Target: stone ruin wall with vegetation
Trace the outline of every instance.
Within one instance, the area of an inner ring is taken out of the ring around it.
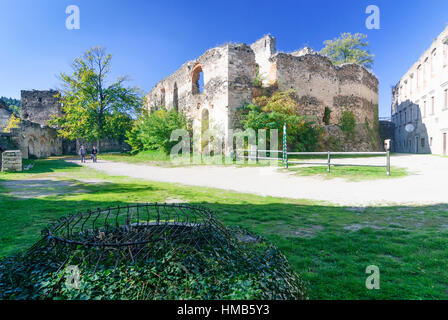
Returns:
[[[42,125],[48,125],[48,121],[50,120],[53,115],[59,116],[61,112],[61,106],[56,96],[59,92],[52,90],[44,91],[30,90],[32,91],[22,90],[21,93],[21,114],[20,116],[21,120],[25,120]]]
[[[12,114],[12,111],[9,110],[9,108],[3,100],[0,100],[0,132],[4,132],[2,131],[8,126],[9,120]]]
[[[267,35],[249,46],[245,44],[228,44],[209,50],[196,60],[187,62],[177,71],[157,84],[146,97],[146,107],[149,111],[164,106],[168,109],[174,108],[182,112],[193,121],[194,126],[200,126],[205,112],[209,112],[210,126],[223,131],[225,136],[229,130],[239,127],[238,109],[251,102],[257,87],[257,77],[263,87],[276,85],[280,91],[295,89],[302,114],[312,119],[319,125],[324,126],[328,138],[341,139],[341,151],[379,151],[381,144],[377,133],[378,115],[378,79],[363,67],[351,64],[336,67],[326,57],[306,51],[301,55],[296,52],[292,54],[277,52],[275,48],[275,38]],[[356,123],[356,134],[349,139],[338,126],[342,113],[347,110],[353,113]],[[202,93],[195,92],[198,72],[203,72],[204,86]],[[331,111],[329,122],[325,124],[324,117],[326,107]]]

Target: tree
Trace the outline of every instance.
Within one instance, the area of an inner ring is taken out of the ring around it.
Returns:
[[[133,87],[127,87],[123,84],[130,79],[125,76],[120,77],[114,82],[109,84],[108,79],[111,69],[111,55],[106,53],[102,47],[95,47],[88,51],[80,58],[76,58],[73,63],[73,73],[69,75],[64,73],[60,75],[63,87],[58,96],[62,105],[62,115],[54,117],[50,124],[57,126],[61,136],[70,140],[85,139],[90,142],[96,140],[99,147],[99,141],[104,138],[118,139],[124,137],[124,133],[132,128],[132,116],[138,113],[141,109],[142,101],[140,89]]]
[[[14,128],[18,128],[20,123],[20,118],[16,117],[14,113],[13,113],[9,119],[8,125],[4,128],[3,132],[8,133]]]
[[[134,153],[146,150],[159,150],[169,154],[173,146],[177,144],[177,141],[171,141],[171,133],[177,129],[184,129],[189,131],[191,137],[191,125],[187,120],[183,114],[172,109],[168,111],[164,106],[159,109],[149,114],[143,113],[135,122],[131,130],[126,133],[127,141],[126,141],[132,148]]]
[[[369,52],[368,48],[369,44],[367,41],[367,36],[360,33],[355,34],[347,33],[342,33],[340,37],[332,40],[323,41],[325,46],[319,53],[329,58],[334,65],[338,66],[347,63],[352,63],[361,65],[371,69],[374,62],[374,55]]]

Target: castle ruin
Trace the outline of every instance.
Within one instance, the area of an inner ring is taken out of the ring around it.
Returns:
[[[67,154],[76,154],[82,142],[87,148],[91,148],[93,144],[81,140],[69,141],[58,136],[57,129],[49,125],[49,122],[53,116],[60,116],[62,111],[61,105],[57,97],[58,91],[50,90],[39,91],[35,90],[21,90],[21,107],[20,122],[18,128],[12,128],[9,133],[2,130],[8,125],[9,119],[12,114],[8,107],[0,102],[0,152],[7,150],[20,150],[23,158],[43,158],[51,156],[59,156]],[[122,150],[127,147],[122,141],[107,139],[102,139],[99,146],[101,151],[113,151]]]
[[[175,72],[155,85],[146,97],[146,110],[151,111],[163,107],[183,112],[193,123],[193,130],[200,128],[202,123],[208,122],[209,126],[219,130],[226,142],[230,130],[239,127],[238,109],[251,102],[255,91],[254,83],[257,76],[261,78],[263,86],[277,85],[280,91],[295,90],[298,96],[302,114],[313,118],[317,124],[322,125],[326,106],[332,111],[329,124],[324,126],[329,134],[342,139],[338,124],[342,111],[347,109],[352,111],[357,122],[356,141],[342,146],[345,151],[370,151],[379,149],[379,140],[370,139],[365,124],[371,127],[378,121],[378,79],[362,66],[351,64],[335,67],[329,59],[307,48],[290,53],[277,52],[274,37],[267,35],[250,45],[242,44],[227,44],[207,50],[204,54],[195,60],[186,62]],[[230,151],[231,146],[226,146],[226,152]],[[203,88],[199,81],[203,76]]]

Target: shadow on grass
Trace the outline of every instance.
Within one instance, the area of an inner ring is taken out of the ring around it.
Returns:
[[[19,199],[9,196],[0,196],[0,255],[9,255],[27,248],[39,239],[41,230],[56,219],[77,212],[117,205],[123,206],[129,203],[162,202],[175,194],[180,198],[209,208],[215,212],[216,217],[227,225],[237,225],[263,236],[281,249],[295,270],[308,282],[311,299],[440,299],[448,297],[448,272],[445,266],[448,259],[448,205],[444,204],[429,206],[412,207],[408,206],[370,207],[366,208],[303,204],[293,201],[259,197],[255,198],[232,198],[230,193],[211,202],[207,195],[198,195],[197,191],[160,185],[101,183],[89,186],[89,199],[71,199],[54,197],[26,199]],[[381,277],[381,290],[367,290],[365,284],[367,276],[365,268],[370,265],[379,266]],[[196,196],[190,196],[194,191]]]
[[[68,170],[72,169],[81,168],[81,165],[71,162],[64,161],[64,159],[44,159],[40,160],[23,160],[23,168],[32,164],[32,168],[23,172],[28,173],[48,173],[63,170]]]

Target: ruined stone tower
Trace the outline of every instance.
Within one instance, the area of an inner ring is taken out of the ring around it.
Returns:
[[[44,91],[40,91],[34,90],[30,91],[22,90],[21,93],[21,120],[37,123],[41,125],[48,125],[48,121],[50,120],[52,115],[60,115],[61,110],[61,106],[57,98],[55,97],[58,93],[58,91],[50,90]]]
[[[322,124],[325,108],[330,108],[331,112],[330,125],[337,125],[343,110],[348,109],[352,111],[358,124],[362,126],[366,123],[372,124],[377,120],[378,102],[378,79],[362,66],[351,64],[335,67],[328,58],[322,56],[307,48],[290,53],[277,52],[274,37],[267,35],[250,45],[242,44],[226,44],[209,50],[195,60],[186,62],[180,69],[157,84],[146,97],[146,108],[150,111],[163,106],[183,112],[187,117],[193,120],[193,128],[199,128],[205,121],[211,127],[220,131],[226,140],[230,130],[238,126],[237,109],[252,101],[254,84],[257,72],[262,81],[264,87],[275,83],[281,91],[293,89],[297,92],[302,114],[313,118],[317,124]],[[367,150],[377,149],[376,142],[365,141],[368,135],[360,134],[359,141],[347,147],[354,150]],[[202,89],[200,83],[201,76],[204,84]]]

